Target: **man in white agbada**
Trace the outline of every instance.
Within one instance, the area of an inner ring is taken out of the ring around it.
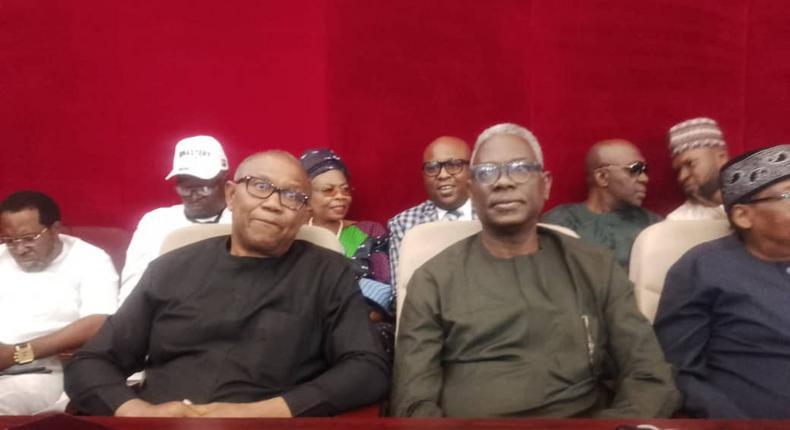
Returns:
[[[21,191],[8,196],[0,205],[0,415],[30,415],[48,411],[62,411],[69,401],[63,391],[63,374],[58,354],[78,348],[96,333],[108,314],[114,313],[117,305],[118,276],[110,258],[104,251],[75,237],[60,234],[60,212],[55,202],[45,194],[33,191]]]

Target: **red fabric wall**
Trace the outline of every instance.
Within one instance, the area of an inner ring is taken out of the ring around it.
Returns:
[[[623,137],[638,142],[651,164],[651,185],[646,206],[664,213],[679,202],[663,137],[669,125],[692,116],[709,115],[720,121],[734,153],[789,140],[790,80],[790,11],[783,0],[564,0],[560,1],[390,0],[277,1],[237,0],[230,2],[187,0],[111,2],[100,0],[0,0],[0,143],[0,196],[27,187],[51,193],[62,204],[66,223],[132,227],[146,210],[178,201],[165,180],[177,139],[202,132],[221,139],[234,166],[249,152],[281,147],[297,154],[309,147],[330,146],[347,159],[356,191],[353,216],[381,221],[424,198],[419,170],[422,148],[435,136],[452,133],[472,141],[484,127],[500,121],[516,121],[535,131],[556,180],[550,205],[584,198],[582,158],[589,145],[602,138]]]

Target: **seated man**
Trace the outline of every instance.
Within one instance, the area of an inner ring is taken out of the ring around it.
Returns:
[[[155,209],[145,214],[139,222],[127,250],[125,263],[121,276],[121,288],[119,300],[121,304],[138,283],[149,262],[159,255],[161,246],[166,236],[176,229],[197,223],[230,223],[230,214],[225,211],[225,202],[223,189],[228,168],[228,162],[220,143],[211,136],[194,136],[179,141],[175,150],[172,170],[165,179],[175,178],[175,190],[181,199],[183,204]]]
[[[721,172],[723,201],[735,234],[699,245],[686,253],[668,272],[655,320],[656,332],[669,361],[677,368],[677,383],[684,395],[683,411],[692,417],[790,419],[790,282],[790,145],[786,144],[745,154],[727,163]]]
[[[400,244],[407,231],[417,225],[442,220],[472,220],[473,216],[468,189],[469,172],[468,167],[470,151],[466,142],[456,137],[443,136],[436,139],[427,146],[423,153],[422,176],[428,199],[421,203],[398,214],[389,220],[390,242],[389,246],[391,274],[391,284],[395,292]],[[397,302],[393,299],[393,305]]]
[[[639,150],[630,142],[623,140],[606,140],[595,144],[589,151],[586,158],[588,196],[585,202],[558,206],[544,215],[543,222],[565,226],[573,230],[584,240],[611,249],[622,267],[627,268],[629,263],[631,249],[636,236],[646,227],[661,220],[660,216],[640,207],[646,195],[647,175],[647,165]]]
[[[514,124],[499,124],[484,131],[477,140],[472,158],[471,197],[483,231],[449,247],[418,269],[411,278],[400,322],[393,379],[392,412],[395,416],[500,417],[668,417],[679,402],[672,375],[648,322],[636,308],[632,286],[610,252],[557,232],[537,227],[538,216],[550,191],[550,173],[543,171],[542,151],[535,137],[527,130]]]
[[[118,289],[118,276],[110,258],[105,252],[77,238],[60,234],[60,212],[55,202],[44,194],[32,191],[21,191],[8,196],[0,205],[0,372],[0,415],[29,415],[47,411],[62,411],[67,402],[63,390],[62,368],[56,354],[79,347],[99,329],[107,314],[115,312]]]
[[[668,137],[672,160],[672,165],[677,174],[677,180],[687,198],[686,202],[669,214],[666,220],[690,220],[725,219],[726,215],[723,208],[719,182],[719,171],[728,159],[726,144],[717,123],[710,118],[695,118],[677,124],[669,130]]]
[[[273,151],[249,156],[237,169],[234,180],[226,182],[225,193],[233,217],[231,235],[202,241],[165,254],[150,264],[139,284],[114,316],[110,317],[94,339],[76,354],[66,369],[66,389],[78,410],[89,414],[128,416],[219,416],[280,417],[333,414],[378,401],[388,389],[389,363],[369,324],[366,307],[349,261],[342,255],[294,238],[306,218],[310,183],[298,160],[285,152]],[[144,385],[136,390],[125,385],[127,376],[142,369],[146,374]]]

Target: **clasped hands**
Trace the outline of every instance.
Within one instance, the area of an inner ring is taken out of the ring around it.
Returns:
[[[218,417],[255,418],[284,418],[292,416],[288,406],[282,397],[277,397],[271,399],[248,403],[233,403],[219,402],[204,404],[192,404],[188,401],[173,401],[155,405],[139,399],[132,399],[122,404],[115,412],[115,416],[124,417]]]

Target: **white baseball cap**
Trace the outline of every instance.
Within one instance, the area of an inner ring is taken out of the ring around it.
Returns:
[[[228,163],[227,158],[220,143],[214,138],[210,136],[194,136],[180,140],[176,145],[173,163],[173,170],[164,178],[167,180],[177,175],[187,175],[206,180],[216,177],[220,172],[228,170]]]

